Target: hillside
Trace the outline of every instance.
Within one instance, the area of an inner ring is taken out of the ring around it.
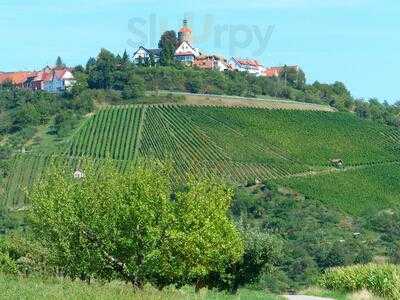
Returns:
[[[170,95],[184,96],[184,100],[180,101],[179,104],[187,105],[206,106],[242,107],[262,108],[273,109],[303,110],[322,111],[333,112],[337,110],[332,107],[327,105],[295,101],[284,99],[279,99],[265,96],[263,97],[245,97],[221,95],[203,94],[199,94],[179,92],[162,91],[158,94],[165,95]]]
[[[311,198],[320,200],[325,204],[329,206],[338,208],[351,215],[360,216],[371,215],[380,210],[399,208],[400,192],[400,187],[398,183],[398,179],[400,175],[400,164],[398,163],[391,163],[348,168],[347,170],[316,175],[303,176],[295,178],[290,178],[280,179],[275,181],[281,185],[289,187]]]
[[[383,175],[395,178],[399,171],[397,163],[400,151],[400,133],[397,129],[368,121],[364,121],[348,113],[305,110],[272,110],[263,108],[241,107],[174,105],[132,105],[128,106],[109,106],[88,117],[69,140],[63,150],[56,153],[57,159],[68,162],[74,169],[82,157],[92,157],[99,160],[109,157],[115,160],[122,169],[130,162],[155,158],[172,162],[175,171],[174,178],[178,183],[191,174],[209,174],[223,178],[236,184],[243,184],[257,180],[272,180],[344,210],[349,213],[359,214],[368,210],[392,207],[398,200],[398,189],[395,184],[383,185],[379,179]],[[20,207],[25,205],[21,187],[28,186],[39,176],[44,166],[48,164],[50,155],[32,152],[15,159],[13,175],[8,178],[5,198],[8,205]],[[343,159],[344,169],[338,170],[329,164],[331,159]]]

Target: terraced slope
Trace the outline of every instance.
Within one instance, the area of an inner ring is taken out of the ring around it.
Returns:
[[[396,129],[370,122],[362,121],[347,113],[340,113],[276,110],[268,110],[249,108],[226,109],[217,107],[204,109],[194,108],[183,108],[184,113],[189,115],[192,121],[217,140],[223,142],[228,152],[235,154],[236,159],[245,160],[264,160],[263,154],[256,151],[259,147],[264,149],[268,148],[278,153],[295,159],[303,164],[315,166],[326,166],[330,159],[337,158],[343,159],[346,165],[366,164],[372,162],[390,161],[399,159],[400,147],[400,131]],[[246,148],[250,148],[250,153]]]
[[[145,157],[172,158],[177,161],[196,162],[229,161],[244,164],[290,165],[289,173],[297,172],[309,166],[327,166],[330,159],[337,158],[344,160],[346,165],[356,165],[398,160],[400,150],[400,132],[396,129],[370,122],[360,120],[347,113],[332,113],[328,112],[273,110],[250,108],[234,108],[183,106],[150,106],[146,108],[131,106],[105,109],[92,117],[80,131],[76,133],[69,150],[69,155],[74,156],[88,155],[99,158],[109,155],[114,159],[131,160],[140,156]]]
[[[81,157],[88,156],[101,160],[107,157],[115,159],[122,168],[128,163],[154,158],[171,161],[175,171],[174,179],[179,182],[191,174],[203,173],[225,178],[237,184],[257,179],[270,180],[328,173],[332,168],[329,161],[335,158],[342,159],[346,167],[383,165],[398,161],[400,156],[400,130],[361,120],[347,113],[312,111],[271,110],[259,108],[232,108],[209,106],[165,105],[143,106],[112,107],[100,111],[85,122],[73,137],[68,148],[63,154],[66,161],[77,160]],[[24,203],[19,193],[23,185],[29,185],[35,177],[39,176],[44,165],[41,161],[47,158],[19,158],[16,163],[14,175],[10,177],[6,191],[6,202],[12,204]],[[390,169],[391,174],[397,171]]]
[[[131,160],[136,158],[138,151],[137,147],[139,143],[139,131],[141,125],[145,110],[144,106],[137,106],[133,107],[124,107],[108,108],[95,115],[87,121],[85,125],[75,134],[68,153],[72,156],[82,156],[105,157],[109,155],[116,159],[127,160]]]

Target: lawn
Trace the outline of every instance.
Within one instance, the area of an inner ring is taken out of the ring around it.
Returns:
[[[242,290],[236,295],[232,295],[213,291],[203,290],[196,294],[192,287],[186,287],[179,290],[174,288],[167,288],[161,291],[151,287],[147,286],[142,290],[138,291],[134,290],[130,285],[118,281],[103,284],[94,282],[90,284],[58,278],[51,278],[47,279],[39,278],[25,278],[3,275],[0,274],[0,299],[80,299],[121,300],[125,299],[140,300],[170,299],[176,300],[193,299],[204,300],[208,299],[213,300],[282,300],[279,296],[268,295],[262,292],[246,290]]]

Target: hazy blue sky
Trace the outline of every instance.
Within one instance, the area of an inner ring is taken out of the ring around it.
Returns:
[[[131,55],[134,50],[134,45],[143,41],[149,47],[155,46],[160,31],[167,28],[178,29],[184,14],[192,20],[191,24],[197,37],[195,45],[205,52],[213,52],[229,56],[255,57],[267,66],[282,64],[298,64],[305,70],[309,82],[316,80],[324,82],[343,81],[356,97],[377,97],[391,101],[400,100],[399,82],[400,58],[400,0],[279,0],[257,0],[239,1],[235,0],[169,1],[119,0],[72,0],[66,1],[34,0],[0,0],[0,71],[38,69],[47,64],[53,64],[59,54],[68,65],[84,64],[89,56],[95,56],[102,47],[118,52],[127,49]],[[259,41],[268,36],[268,30],[272,33],[265,49]]]

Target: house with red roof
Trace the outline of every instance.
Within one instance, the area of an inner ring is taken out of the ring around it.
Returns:
[[[37,72],[32,73],[26,80],[25,86],[33,90],[41,90],[53,93],[61,92],[67,90],[72,87],[75,81],[71,70],[67,68],[53,68],[47,67],[42,70]]]
[[[75,81],[71,70],[67,68],[53,68],[47,67],[42,70],[30,72],[31,71],[17,72],[6,72],[0,73],[0,84],[8,81],[12,82],[16,86],[22,88],[26,88],[34,90],[43,90],[48,92],[55,93],[67,90],[72,87]]]
[[[249,59],[233,58],[231,60],[231,64],[233,69],[241,72],[246,72],[250,74],[253,74],[257,76],[263,76],[265,72],[265,68],[256,60]]]
[[[71,88],[75,81],[72,73],[69,69],[65,68],[61,69],[53,69],[49,72],[45,74],[45,77],[43,81],[43,90],[48,92],[55,93],[67,90]]]
[[[272,78],[273,77],[279,77],[282,72],[284,71],[285,66],[281,66],[277,67],[272,67],[265,69],[265,71],[263,75],[264,76]],[[294,70],[297,72],[299,71],[299,66],[297,65],[293,65],[295,66],[286,66],[287,69]]]
[[[20,87],[25,87],[25,83],[28,77],[31,76],[32,76],[33,72],[26,71],[23,71],[19,72],[1,72],[0,75],[0,84],[2,84],[8,81],[14,84],[15,86]]]
[[[226,70],[231,70],[231,67],[228,61],[224,58],[219,56],[213,55],[202,55],[200,56],[195,58],[193,65],[194,66],[201,69],[212,70],[217,70],[221,72],[225,71]]]

